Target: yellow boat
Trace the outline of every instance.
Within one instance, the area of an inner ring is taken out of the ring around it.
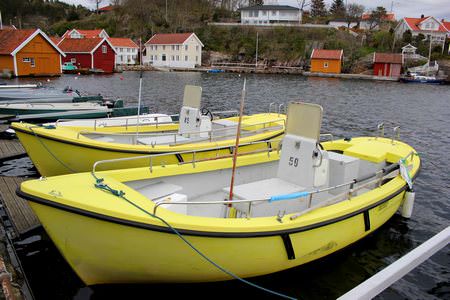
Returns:
[[[420,169],[420,160],[411,146],[397,140],[380,137],[363,137],[325,142],[318,144],[321,118],[321,106],[294,103],[289,105],[286,134],[283,138],[281,150],[270,150],[264,153],[242,155],[237,160],[235,184],[230,198],[230,178],[233,162],[231,158],[208,160],[194,160],[189,163],[143,168],[73,174],[23,182],[17,193],[27,200],[59,250],[86,285],[117,283],[189,282],[209,282],[233,279],[230,274],[244,278],[267,274],[298,266],[328,255],[357,241],[377,229],[396,213],[400,206],[411,208],[411,197],[406,204],[405,194],[411,195],[409,187]]]
[[[192,159],[190,152],[184,155],[183,151],[197,150],[198,158],[213,157],[233,152],[238,120],[237,116],[219,119],[214,119],[211,112],[200,109],[201,88],[187,85],[179,124],[168,123],[161,123],[133,126],[116,126],[100,128],[96,127],[92,130],[87,130],[89,127],[51,125],[45,126],[23,123],[12,123],[11,127],[15,132],[32,161],[41,175],[50,176],[89,171],[97,160],[124,158],[130,158],[152,154],[161,154],[150,161],[146,158],[106,165],[104,169],[119,169],[153,165],[178,163]],[[241,130],[240,151],[245,152],[262,150],[272,146],[270,140],[284,134],[286,115],[272,112],[243,116]],[[175,156],[174,152],[181,152]]]

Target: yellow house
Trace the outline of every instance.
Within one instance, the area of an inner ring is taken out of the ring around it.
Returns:
[[[314,49],[311,55],[311,66],[310,71],[320,73],[341,73],[342,68],[343,54],[343,50],[330,50]]]

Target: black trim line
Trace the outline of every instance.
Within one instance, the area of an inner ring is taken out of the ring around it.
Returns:
[[[181,155],[181,154],[178,153],[176,154],[175,155],[179,163],[183,163],[184,161]]]
[[[297,257],[295,257],[295,252],[289,234],[282,234],[281,237],[282,239],[286,250],[287,256],[289,260],[293,260]]]
[[[80,147],[113,152],[130,153],[147,155],[156,154],[171,154],[173,151],[163,152],[158,152],[131,150],[120,149],[110,148],[95,146],[88,144],[72,142],[73,141],[62,140],[54,137],[43,135],[38,133],[32,132],[18,128],[13,127],[14,130],[31,136],[40,138],[59,142],[63,144],[67,144],[76,146]],[[284,134],[284,131],[273,136],[254,141],[252,142],[260,142],[276,138]],[[229,146],[224,146],[218,150],[222,150],[231,147]],[[210,150],[198,151],[200,153],[209,151]],[[245,147],[245,145],[239,147]]]
[[[370,223],[370,221],[369,210],[367,210],[363,212],[364,220],[365,231],[369,231],[371,226]]]
[[[404,186],[392,194],[369,206],[345,215],[336,218],[310,225],[284,230],[260,232],[210,232],[190,230],[176,228],[179,233],[183,235],[215,237],[240,238],[258,237],[277,236],[277,235],[290,234],[307,231],[325,226],[348,219],[380,205],[390,200],[407,189],[407,183]],[[125,225],[138,228],[174,234],[172,230],[165,226],[160,226],[137,222],[118,218],[91,212],[44,199],[25,193],[17,189],[16,194],[20,197],[32,202],[52,207],[76,214],[122,225]]]

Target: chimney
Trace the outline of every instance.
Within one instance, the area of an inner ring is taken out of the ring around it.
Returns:
[[[422,13],[421,18],[424,18],[424,15]]]

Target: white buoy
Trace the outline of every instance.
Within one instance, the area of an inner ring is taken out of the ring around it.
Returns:
[[[407,191],[405,192],[404,201],[401,210],[401,215],[406,218],[410,218],[412,214],[414,204],[415,196],[415,192],[413,191]]]

